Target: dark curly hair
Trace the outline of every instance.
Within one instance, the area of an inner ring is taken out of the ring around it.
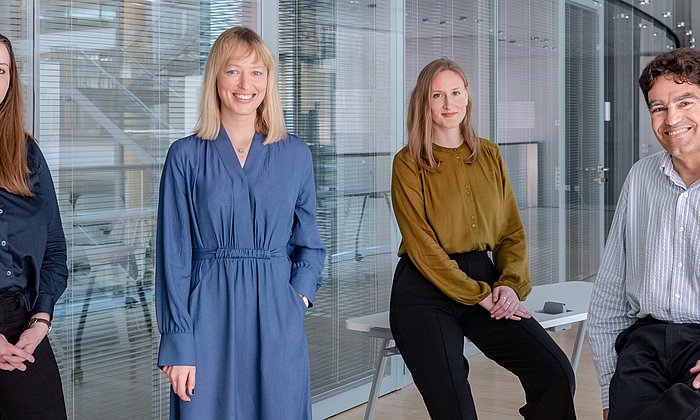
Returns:
[[[689,83],[700,86],[700,51],[690,48],[681,48],[662,53],[657,56],[645,67],[640,76],[638,82],[644,96],[647,105],[649,105],[648,94],[657,78],[661,76],[672,76],[677,83]]]

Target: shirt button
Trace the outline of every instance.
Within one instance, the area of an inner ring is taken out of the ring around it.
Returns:
[[[4,240],[0,242],[0,245],[4,247],[5,245],[6,247],[6,240],[5,242]]]
[[[470,196],[471,194],[468,190],[466,193],[467,196]]]
[[[685,231],[684,230],[684,227],[680,226],[682,227],[679,227],[678,231],[681,232]]]
[[[676,294],[673,296],[677,299],[681,298],[680,297],[680,294]]]
[[[6,273],[7,276],[11,276],[12,273],[9,269]]]
[[[471,226],[472,228],[476,228],[477,225],[473,223]]]
[[[683,263],[681,262],[679,262],[678,265],[679,268],[683,266]]]
[[[471,216],[471,220],[475,220],[475,216]]]
[[[0,214],[3,214],[4,212],[4,210],[2,209],[0,209]]]
[[[684,198],[685,198],[689,195],[687,194],[689,193],[685,192],[680,195]]]

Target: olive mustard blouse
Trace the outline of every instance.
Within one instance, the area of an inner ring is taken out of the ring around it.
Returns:
[[[480,138],[481,154],[476,162],[469,165],[463,162],[471,153],[466,143],[455,149],[433,145],[433,153],[439,164],[438,172],[421,170],[405,148],[398,152],[393,161],[391,193],[393,209],[402,235],[398,256],[407,254],[423,275],[449,297],[462,304],[473,305],[487,297],[492,290],[487,283],[469,278],[448,255],[472,251],[490,251],[501,278],[493,286],[505,285],[512,288],[522,301],[531,290],[528,267],[525,234],[515,198],[502,157],[496,144]]]

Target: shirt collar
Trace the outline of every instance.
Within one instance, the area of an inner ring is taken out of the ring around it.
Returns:
[[[664,151],[661,157],[659,168],[669,179],[672,183],[682,188],[683,190],[696,189],[700,186],[700,181],[697,181],[690,186],[686,186],[682,179],[673,166],[673,163],[671,155],[668,152]]]

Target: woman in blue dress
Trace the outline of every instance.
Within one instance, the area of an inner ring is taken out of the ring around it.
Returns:
[[[171,144],[161,178],[158,216],[156,288],[158,321],[161,337],[158,364],[171,382],[171,419],[311,419],[309,360],[303,318],[321,283],[325,252],[317,230],[315,185],[310,150],[302,140],[286,132],[275,77],[276,61],[259,36],[249,28],[235,27],[223,32],[214,43],[206,64],[196,133]]]

